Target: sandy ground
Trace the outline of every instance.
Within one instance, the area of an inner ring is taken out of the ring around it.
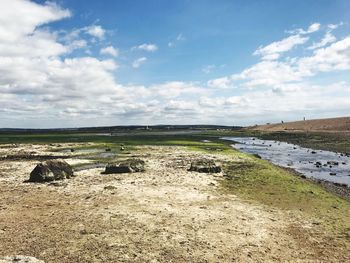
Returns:
[[[35,257],[50,262],[70,263],[75,262],[265,262],[345,262],[349,259],[350,253],[321,231],[314,222],[304,220],[299,213],[279,210],[242,200],[236,196],[225,194],[219,186],[220,180],[224,180],[222,174],[204,174],[186,171],[192,160],[204,157],[213,159],[218,163],[225,161],[228,157],[213,155],[190,151],[180,147],[149,147],[139,147],[136,155],[146,161],[146,172],[140,173],[113,175],[101,175],[102,169],[94,169],[77,172],[77,177],[55,184],[37,184],[23,183],[38,161],[0,161],[0,256],[21,254]],[[21,146],[20,151],[10,148],[0,148],[0,155],[11,150],[21,152],[28,150],[43,154],[47,146]],[[77,163],[74,158],[67,161]]]
[[[262,125],[251,127],[252,130],[267,131],[271,132],[286,131],[299,131],[306,132],[304,131],[315,132],[337,132],[350,134],[350,117],[341,117],[339,118],[320,119],[301,121],[289,122],[272,124],[266,125]]]

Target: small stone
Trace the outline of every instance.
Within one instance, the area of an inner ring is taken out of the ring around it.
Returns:
[[[105,185],[104,190],[113,190],[118,189],[114,186],[110,185],[106,186]]]
[[[84,230],[80,230],[80,234],[83,235],[89,234],[88,233],[86,229],[82,229]]]

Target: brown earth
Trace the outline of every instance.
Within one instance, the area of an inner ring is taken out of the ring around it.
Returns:
[[[234,159],[223,155],[213,155],[187,150],[182,147],[156,146],[138,147],[136,156],[146,161],[146,172],[114,175],[101,175],[102,169],[94,169],[77,172],[77,177],[54,184],[43,184],[23,183],[37,162],[32,160],[16,161],[0,161],[0,256],[19,254],[33,256],[48,263],[97,262],[346,262],[350,257],[350,252],[332,236],[328,236],[317,223],[304,219],[300,212],[280,210],[243,200],[234,195],[225,194],[219,186],[220,180],[224,180],[222,174],[207,174],[187,171],[192,160],[205,157],[214,160],[218,163]],[[22,151],[31,150],[47,154],[45,146],[21,145]],[[66,160],[71,163],[86,162],[72,158]],[[0,149],[0,153],[4,153],[5,149]]]
[[[312,120],[300,121],[281,123],[261,125],[250,127],[253,130],[273,132],[283,131],[310,132],[339,132],[350,133],[350,117],[339,117],[341,118],[318,119]]]

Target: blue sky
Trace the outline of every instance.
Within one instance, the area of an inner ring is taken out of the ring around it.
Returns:
[[[223,1],[204,0],[172,1],[117,1],[113,0],[97,1],[83,1],[72,0],[58,2],[61,6],[69,8],[74,13],[70,19],[61,20],[51,26],[57,30],[64,28],[69,29],[79,28],[95,23],[108,30],[110,35],[106,41],[118,47],[121,52],[120,60],[128,61],[143,54],[130,52],[130,47],[146,43],[156,43],[160,51],[149,55],[150,60],[147,67],[140,67],[138,71],[132,70],[126,65],[121,67],[117,75],[120,82],[125,83],[152,84],[159,82],[174,80],[192,81],[197,80],[207,80],[213,77],[218,77],[242,70],[259,59],[251,55],[258,46],[268,44],[275,40],[281,39],[286,36],[285,30],[291,30],[295,28],[306,27],[315,22],[322,22],[328,24],[349,20],[350,14],[350,1],[323,0],[313,1]],[[222,66],[212,70],[211,74],[206,74],[201,70],[207,65],[215,65]],[[168,43],[176,40],[180,33],[185,39],[176,44],[176,48],[169,48]],[[46,1],[37,1],[42,3]]]
[[[234,124],[241,125],[288,120],[350,115],[350,53],[350,1],[324,0],[296,1],[207,1],[203,0],[181,1],[90,1],[70,0],[48,1],[4,0],[0,4],[0,71],[0,127],[65,127],[134,124]]]

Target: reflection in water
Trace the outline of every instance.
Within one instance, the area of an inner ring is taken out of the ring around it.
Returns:
[[[267,140],[263,140],[251,137],[226,137],[222,139],[231,140],[237,142],[233,147],[247,153],[260,155],[264,159],[268,160],[275,164],[285,167],[290,167],[310,178],[313,178],[350,185],[350,157],[343,154],[328,151],[314,150],[283,142]]]

